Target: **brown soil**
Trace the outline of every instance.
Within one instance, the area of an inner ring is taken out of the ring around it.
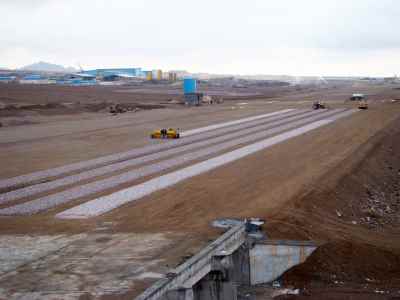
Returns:
[[[33,104],[56,103],[84,103],[103,102],[128,103],[137,101],[142,102],[153,103],[162,100],[166,100],[172,97],[161,90],[158,94],[134,93],[121,93],[117,91],[122,87],[92,86],[72,87],[68,86],[50,85],[27,85],[9,84],[7,85],[0,85],[0,102],[9,103],[26,103]]]
[[[312,290],[322,285],[342,285],[346,286],[363,285],[363,289],[389,290],[400,287],[400,217],[400,199],[399,195],[400,183],[400,117],[372,138],[369,143],[360,147],[351,161],[347,159],[321,178],[314,189],[305,191],[303,195],[294,201],[284,210],[279,211],[271,218],[266,230],[275,238],[309,238],[327,241],[327,243],[315,251],[305,263],[292,269],[283,276],[284,283],[311,290],[314,299],[320,299],[321,293]],[[342,293],[328,299],[346,299]],[[384,299],[396,299],[386,295]]]
[[[302,227],[279,216],[282,211],[292,211],[297,217],[303,214],[292,201],[307,190],[312,190],[316,188],[315,182],[317,179],[321,186],[329,186],[329,180],[322,178],[328,171],[340,179],[343,168],[337,165],[347,158],[346,166],[352,166],[357,163],[357,156],[363,157],[360,149],[366,149],[375,143],[370,140],[391,122],[390,121],[397,117],[400,106],[387,104],[359,113],[338,123],[319,129],[228,165],[184,182],[178,185],[156,193],[139,201],[127,205],[104,216],[86,221],[65,221],[55,220],[53,216],[57,209],[31,217],[0,218],[1,232],[29,232],[33,228],[40,232],[75,231],[87,230],[95,225],[97,221],[115,221],[117,231],[181,231],[213,234],[209,224],[214,219],[224,217],[244,217],[255,216],[266,217],[271,225],[275,222],[286,222],[288,226],[278,226],[269,229],[271,235],[279,236],[278,229],[284,232],[282,236],[289,238],[326,238],[326,236],[312,235],[313,229],[306,231],[307,226]],[[334,225],[340,235],[346,230]],[[312,211],[313,218],[319,218],[318,214]],[[337,219],[335,210],[332,209],[333,217]],[[378,239],[382,234],[376,234]]]
[[[5,85],[0,85],[0,118],[3,118],[2,123],[4,127],[41,123],[47,123],[46,117],[76,115],[81,114],[108,113],[111,106],[118,104],[128,110],[144,110],[166,108],[159,103],[169,101],[172,96],[161,92],[150,95],[143,93],[120,93],[112,87],[93,86],[81,87],[76,87],[49,85],[26,85],[9,84]]]
[[[377,246],[352,242],[337,241],[325,244],[315,251],[305,264],[295,267],[284,276],[285,283],[289,285],[301,286],[318,285],[322,283],[327,284],[343,283],[376,285],[382,288],[391,288],[400,286],[400,256],[398,250],[385,250],[384,248]]]
[[[334,287],[330,288],[326,288],[314,289],[311,294],[311,291],[304,291],[304,294],[300,296],[282,296],[274,298],[276,300],[323,300],[387,300],[399,300],[400,298],[397,291],[388,291],[384,292],[379,289],[368,291],[366,291],[364,287],[352,288],[341,288]]]
[[[183,101],[181,84],[175,85],[151,83],[142,83],[135,86],[83,86],[35,85],[6,84],[0,85],[0,117],[21,116],[31,115],[34,113],[47,116],[75,114],[86,112],[96,112],[103,111],[113,104],[125,104],[144,109],[164,108],[163,104],[170,103],[170,100]],[[267,99],[277,101],[291,101],[300,99],[308,101],[318,100],[346,102],[354,90],[368,94],[370,101],[398,99],[400,95],[398,90],[394,87],[375,85],[370,85],[363,83],[339,83],[335,85],[323,86],[307,85],[303,86],[282,86],[269,83],[265,85],[262,81],[258,82],[249,81],[245,89],[229,85],[222,86],[209,83],[200,83],[200,91],[210,95],[215,95],[226,100],[242,100],[246,101],[260,99]]]
[[[331,170],[346,157],[352,162],[361,145],[369,145],[371,136],[379,132],[382,122],[389,123],[397,114],[388,106],[356,115],[343,121],[339,124],[335,124],[275,146],[269,150],[261,152],[208,173],[186,181],[175,187],[158,192],[140,201],[125,206],[104,217],[111,219],[117,218],[121,219],[121,230],[160,230],[168,228],[172,230],[179,230],[183,228],[196,231],[208,230],[208,225],[213,219],[221,217],[243,217],[256,216],[265,217],[269,220],[286,206],[290,207],[290,199],[296,199],[299,194],[303,193],[303,188],[315,189],[315,180],[329,171],[335,174],[341,168]],[[295,233],[293,237],[305,238],[304,234],[300,236]],[[150,219],[152,224],[150,229],[148,225]],[[123,217],[128,215],[132,218]]]

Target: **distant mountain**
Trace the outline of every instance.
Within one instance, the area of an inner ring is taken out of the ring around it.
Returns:
[[[64,73],[66,73],[77,72],[78,70],[74,68],[70,67],[67,68],[61,65],[53,64],[41,61],[36,63],[22,67],[20,70],[28,71],[45,72]]]

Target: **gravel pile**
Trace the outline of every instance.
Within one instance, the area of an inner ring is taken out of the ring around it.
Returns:
[[[263,125],[254,126],[246,129],[238,130],[238,131],[202,141],[174,148],[164,151],[113,164],[72,175],[66,177],[43,183],[34,185],[19,189],[6,193],[0,195],[0,204],[4,204],[8,202],[48,191],[61,187],[69,185],[117,171],[167,157],[178,153],[195,149],[222,142],[228,140],[251,134],[289,122],[299,119],[318,114],[321,115],[321,111],[306,111],[284,118],[280,117],[277,121],[272,120],[264,121]]]
[[[3,180],[0,180],[0,189],[12,188],[13,187],[24,184],[24,185],[48,178],[60,176],[67,173],[76,172],[102,166],[124,160],[129,159],[143,155],[150,154],[155,152],[172,148],[181,145],[187,144],[214,136],[243,127],[255,125],[252,123],[247,124],[249,118],[233,121],[236,122],[241,122],[235,127],[228,127],[213,131],[208,130],[202,134],[194,135],[184,139],[171,141],[161,144],[155,144],[135,149],[125,152],[109,155],[86,161],[71,164],[59,167],[36,172],[15,177]],[[287,114],[300,112],[297,110],[287,109],[271,113],[253,117],[256,118],[253,122],[263,118],[278,117]]]
[[[360,218],[359,223],[367,225],[370,229],[379,229],[387,225],[394,226],[400,222],[400,184],[393,184],[389,189],[388,186],[386,191],[379,190],[375,188],[370,187],[366,187],[366,197],[361,200],[360,207],[362,212],[362,216]],[[389,191],[390,188],[394,190]],[[400,169],[399,174],[400,176]]]

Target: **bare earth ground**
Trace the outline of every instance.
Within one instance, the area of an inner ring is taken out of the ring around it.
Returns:
[[[104,216],[85,221],[64,221],[53,219],[59,208],[32,217],[4,217],[0,219],[1,249],[7,243],[20,243],[18,239],[29,235],[45,237],[67,237],[66,247],[56,259],[56,266],[71,260],[71,267],[55,268],[53,252],[39,257],[39,269],[33,260],[0,277],[0,292],[2,287],[6,296],[11,286],[23,278],[27,283],[19,288],[22,292],[33,291],[38,292],[57,289],[57,284],[41,285],[31,279],[38,277],[43,282],[55,274],[62,274],[61,279],[70,278],[66,295],[107,297],[106,288],[96,292],[94,287],[100,286],[105,274],[93,278],[87,268],[79,267],[75,257],[95,257],[89,265],[107,256],[109,251],[124,251],[125,247],[121,240],[145,239],[159,241],[160,234],[165,242],[150,242],[147,257],[131,246],[132,261],[122,259],[104,266],[104,273],[122,273],[115,285],[121,284],[120,295],[111,287],[107,293],[119,299],[137,294],[169,266],[174,265],[219,233],[208,225],[214,218],[259,216],[267,219],[266,231],[272,238],[319,239],[329,242],[316,252],[304,266],[300,266],[284,276],[285,283],[306,289],[312,299],[343,299],[343,295],[366,297],[372,293],[374,297],[387,296],[375,293],[375,289],[395,290],[399,286],[400,260],[399,226],[397,200],[400,165],[398,154],[400,150],[400,103],[390,101],[400,97],[400,92],[392,87],[372,86],[358,86],[356,90],[371,94],[370,109],[356,114],[339,122],[316,130],[187,181],[116,210]],[[55,113],[45,117],[40,110],[30,117],[38,124],[0,127],[0,179],[126,150],[149,143],[148,134],[154,128],[169,126],[189,129],[209,124],[291,107],[310,107],[311,101],[324,97],[331,107],[350,107],[355,105],[344,101],[355,88],[345,86],[320,89],[313,87],[302,90],[280,90],[281,97],[265,94],[265,98],[232,100],[219,105],[188,108],[177,106],[111,116],[106,111],[63,114]],[[159,104],[165,100],[148,93],[147,98],[130,91],[111,92],[109,87],[96,90],[69,91],[63,90],[61,99],[52,89],[44,102],[39,101],[47,92],[46,87],[34,87],[26,91],[8,90],[0,89],[0,102],[46,103],[59,99],[62,103],[77,98],[125,101],[130,101],[130,97],[139,103]],[[74,249],[79,234],[85,235],[83,248],[88,247],[86,254],[70,255],[67,249]],[[110,239],[117,242],[94,255],[98,248],[97,237],[109,246]],[[84,284],[76,286],[76,273],[81,274]],[[117,268],[112,267],[127,263],[131,269]],[[151,265],[140,273],[137,267]],[[33,247],[26,241],[21,248]],[[37,94],[31,102],[26,98]],[[148,273],[144,278],[138,278],[143,273]]]
[[[400,241],[399,237],[400,215],[400,118],[398,118],[382,131],[370,139],[369,143],[359,148],[356,155],[346,159],[335,168],[321,178],[323,185],[305,191],[304,194],[287,206],[284,211],[275,212],[268,230],[276,237],[283,236],[300,236],[327,241],[326,245],[317,250],[306,263],[295,268],[283,276],[286,282],[316,293],[315,299],[325,298],[331,292],[336,295],[328,299],[369,299],[374,297],[378,299],[400,299]],[[351,290],[375,290],[375,295],[364,294],[351,298]],[[322,290],[321,286],[330,287]]]

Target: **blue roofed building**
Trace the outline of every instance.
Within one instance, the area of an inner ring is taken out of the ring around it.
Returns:
[[[80,73],[91,75],[97,77],[109,77],[107,78],[117,77],[130,78],[141,77],[142,73],[140,68],[108,68],[106,69],[99,69],[83,71]]]
[[[32,75],[28,75],[22,78],[24,80],[38,80],[42,79],[42,76],[38,74],[30,74]]]
[[[0,83],[8,83],[13,82],[17,79],[16,78],[15,76],[3,75],[0,74]]]
[[[27,75],[25,76],[21,79],[19,81],[20,84],[50,84],[50,80],[49,79],[44,77],[39,74],[30,74],[32,75]]]

